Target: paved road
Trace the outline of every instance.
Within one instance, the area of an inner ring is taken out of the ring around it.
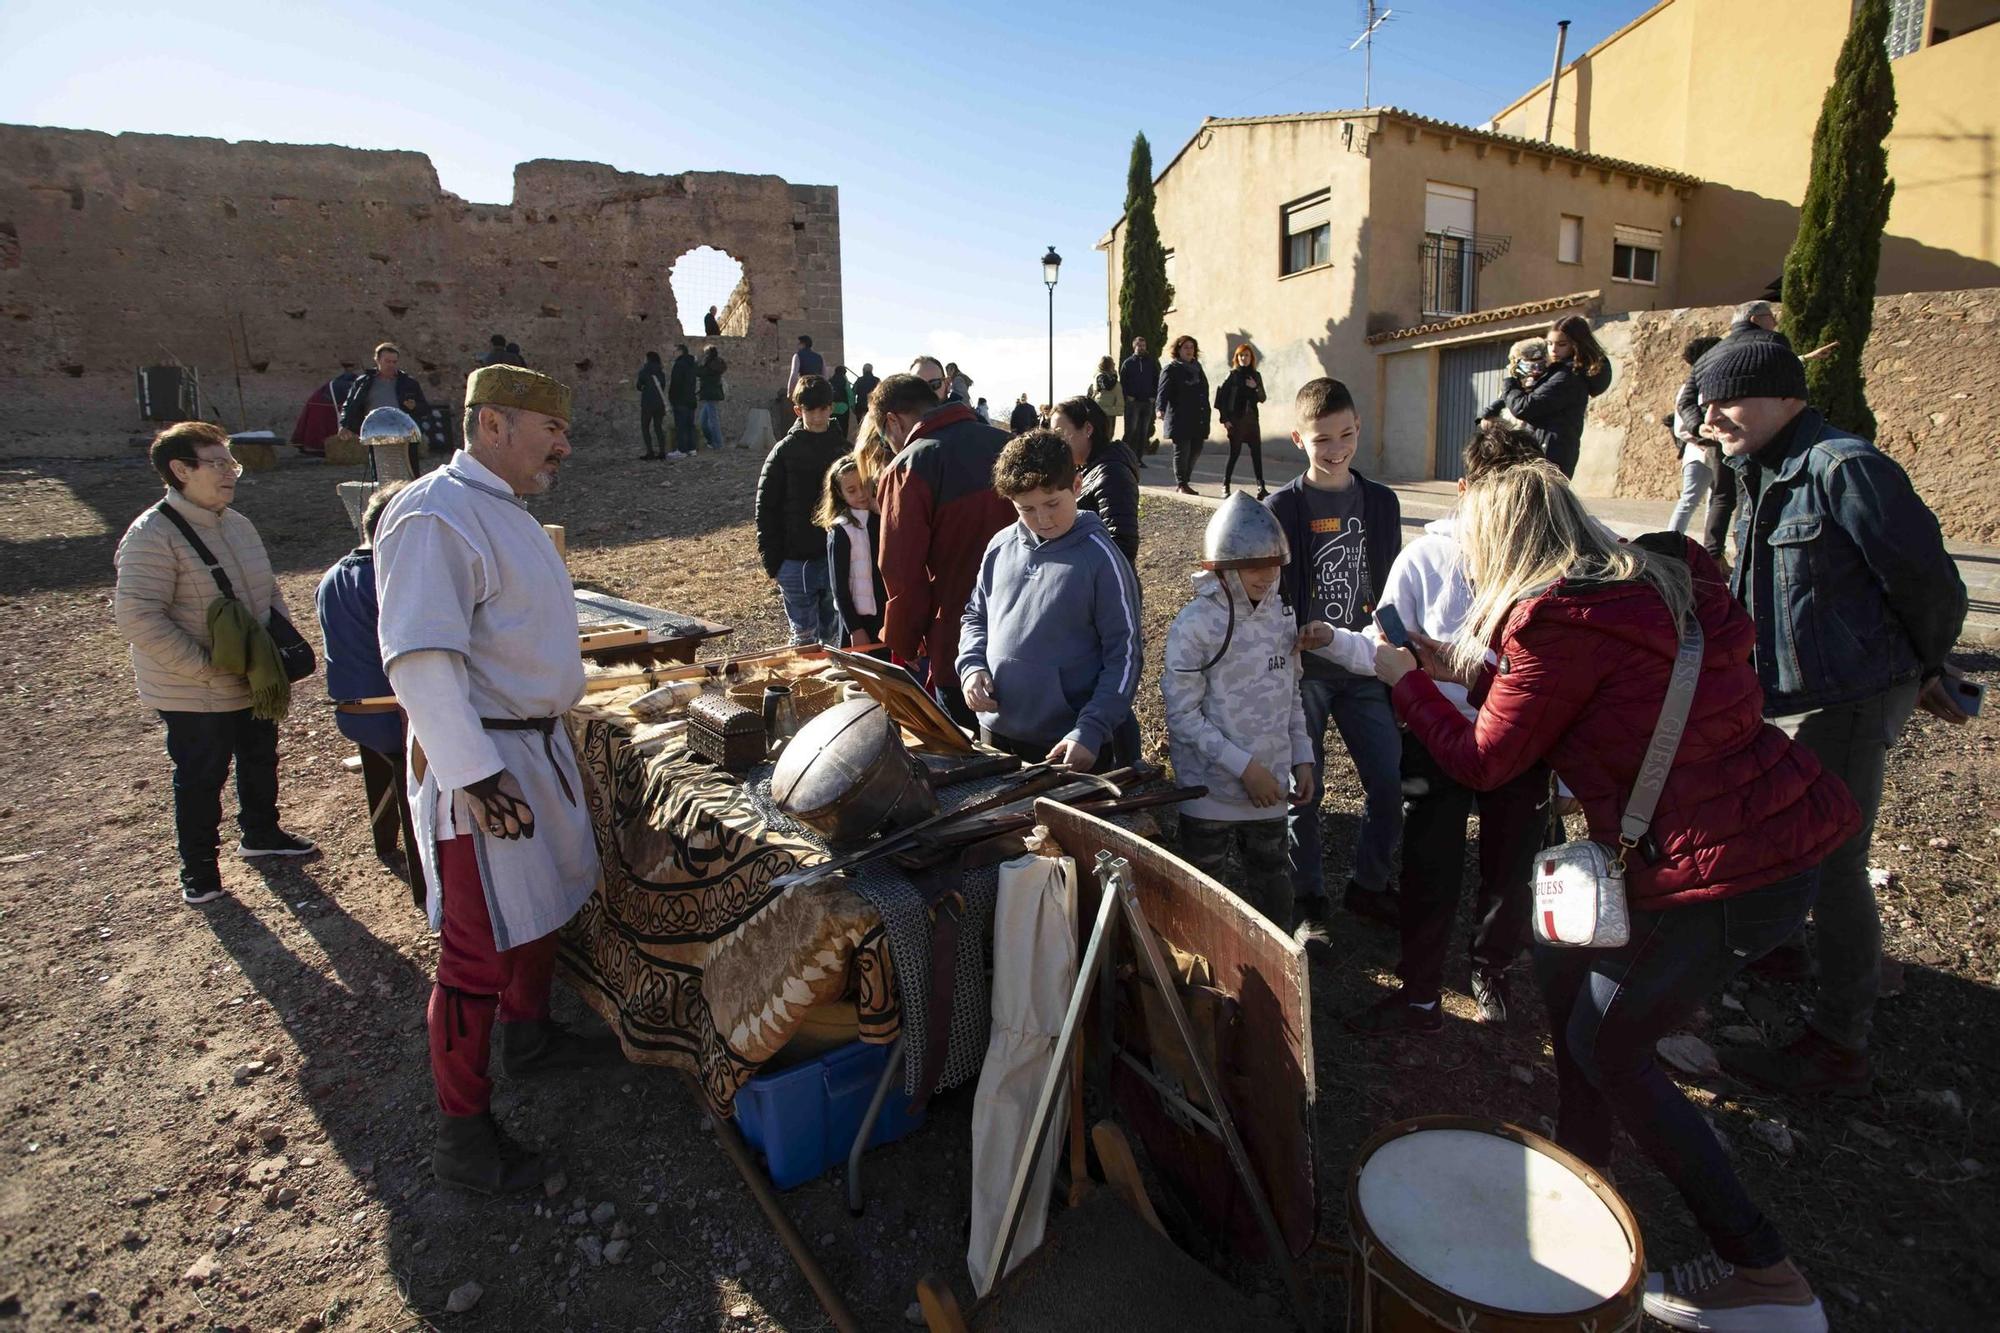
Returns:
[[[1947,543],[1970,593],[1971,607],[1961,640],[1991,648],[2000,648],[2000,548]],[[1191,476],[1197,497],[1180,497],[1174,490],[1173,459],[1167,446],[1149,458],[1141,474],[1142,488],[1149,493],[1210,507],[1220,504],[1223,473],[1228,457],[1228,446],[1206,444]],[[1665,528],[1673,508],[1672,501],[1592,498],[1587,503],[1600,519],[1626,537]],[[1439,481],[1389,483],[1400,497],[1406,538],[1426,523],[1449,512],[1456,499],[1455,483]],[[1265,483],[1274,490],[1304,471],[1304,453],[1287,441],[1265,445]],[[1236,466],[1235,479],[1238,489],[1256,490],[1247,451]]]

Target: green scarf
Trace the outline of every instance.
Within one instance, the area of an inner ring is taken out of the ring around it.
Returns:
[[[275,643],[267,627],[257,621],[244,603],[233,598],[219,597],[208,607],[207,620],[212,640],[211,661],[217,671],[245,676],[251,693],[253,716],[275,722],[286,717],[292,691]]]

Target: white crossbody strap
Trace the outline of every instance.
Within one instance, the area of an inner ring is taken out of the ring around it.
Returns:
[[[1621,844],[1628,849],[1636,847],[1648,831],[1683,734],[1700,673],[1704,650],[1704,638],[1696,614],[1690,608],[1655,732],[1652,737],[1621,822]]]

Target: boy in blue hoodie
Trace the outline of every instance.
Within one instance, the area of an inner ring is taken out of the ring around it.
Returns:
[[[976,712],[985,743],[1021,757],[1084,771],[1102,768],[1109,736],[1130,713],[1143,655],[1139,618],[1140,598],[1134,573],[1095,514],[1078,511],[1079,474],[1067,443],[1053,431],[1031,430],[1009,441],[994,464],[993,488],[1014,505],[1020,520],[991,538],[963,616],[956,670],[968,705]]]

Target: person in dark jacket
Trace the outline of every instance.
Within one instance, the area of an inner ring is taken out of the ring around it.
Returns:
[[[1667,421],[1677,446],[1676,456],[1681,478],[1680,496],[1666,530],[1678,533],[1685,533],[1704,496],[1717,489],[1719,462],[1717,447],[1703,435],[1692,367],[1721,340],[1713,336],[1699,336],[1684,344],[1682,356],[1691,371],[1677,397],[1674,414]],[[1711,558],[1720,562],[1722,552],[1703,542]]]
[[[704,336],[711,337],[720,337],[722,332],[716,306],[712,304],[706,312],[704,318]]]
[[[676,357],[670,368],[667,399],[674,420],[674,453],[683,457],[693,457],[697,452],[695,425],[695,414],[698,403],[698,374],[697,363],[684,342],[676,345]]]
[[[1968,597],[1933,515],[1898,464],[1864,441],[1833,427],[1806,402],[1807,382],[1801,359],[1772,339],[1737,338],[1710,351],[1696,366],[1707,434],[1719,444],[1740,493],[1733,591],[1755,620],[1755,666],[1764,714],[1846,783],[1862,812],[1854,834],[1827,858],[1814,915],[1818,972],[1807,1031],[1783,1050],[1747,1048],[1725,1052],[1725,1067],[1758,1084],[1797,1094],[1865,1094],[1873,1084],[1866,1042],[1879,983],[1881,927],[1867,863],[1872,828],[1882,795],[1885,757],[1916,705],[1953,724],[1968,720],[1950,688],[1959,673],[1945,660],[1963,626]],[[1792,971],[1803,972],[1802,949]]]
[[[1010,412],[1008,424],[1009,433],[1016,435],[1035,429],[1038,423],[1038,417],[1034,405],[1028,401],[1028,395],[1023,392]]]
[[[825,536],[816,520],[829,469],[846,451],[846,439],[831,426],[832,388],[821,375],[802,376],[792,394],[797,421],[764,460],[756,491],[755,522],[758,549],[763,566],[782,593],[793,645],[840,642],[840,622],[829,582]]]
[[[836,365],[830,380],[835,396],[833,425],[846,439],[852,435],[851,427],[855,416],[855,400],[852,381],[846,365]]]
[[[525,363],[521,356],[518,346],[510,342],[505,334],[495,333],[490,336],[488,351],[481,357],[481,366],[502,365],[513,365],[525,367]]]
[[[1230,451],[1222,493],[1225,498],[1230,494],[1234,468],[1245,445],[1249,449],[1258,486],[1257,500],[1268,499],[1262,464],[1260,406],[1267,398],[1261,373],[1256,369],[1257,356],[1250,344],[1242,343],[1232,353],[1230,374],[1216,391],[1215,404],[1217,415],[1224,425]]]
[[[723,448],[723,439],[720,421],[720,405],[726,396],[725,376],[728,367],[717,348],[712,345],[707,347],[697,367],[697,393],[701,432],[713,451]]]
[[[1137,460],[1123,443],[1113,438],[1109,417],[1092,398],[1078,395],[1055,406],[1051,428],[1069,444],[1082,479],[1077,502],[1082,510],[1096,513],[1120,550],[1135,567],[1139,545],[1139,488]]]
[[[1582,314],[1572,313],[1559,318],[1549,329],[1549,365],[1537,375],[1510,375],[1503,383],[1503,400],[1507,409],[1542,441],[1546,456],[1568,477],[1573,477],[1579,460],[1582,431],[1590,399],[1602,394],[1611,384],[1611,366]]]
[[[825,364],[823,356],[813,348],[813,339],[808,335],[800,335],[797,341],[797,348],[791,360],[785,393],[790,397],[799,379],[806,375],[825,376]]]
[[[1619,1127],[1681,1193],[1720,1261],[1689,1263],[1647,1277],[1645,1312],[1677,1328],[1825,1328],[1819,1303],[1701,1115],[1655,1060],[1655,1043],[1756,957],[1782,942],[1813,906],[1822,860],[1861,825],[1849,793],[1805,748],[1760,719],[1758,677],[1750,662],[1758,629],[1725,588],[1718,568],[1688,538],[1656,533],[1627,546],[1602,532],[1552,465],[1528,462],[1469,484],[1458,511],[1458,537],[1474,600],[1454,643],[1418,640],[1436,677],[1468,683],[1477,714],[1469,721],[1407,650],[1378,645],[1377,674],[1391,686],[1397,715],[1452,779],[1476,790],[1494,789],[1544,759],[1580,801],[1591,839],[1618,849],[1626,809],[1674,676],[1685,626],[1698,627],[1702,658],[1690,708],[1646,834],[1621,859],[1631,925],[1626,944],[1576,948],[1535,942],[1535,969],[1550,1017],[1560,1090],[1555,1141],[1607,1175]]]
[[[872,363],[864,363],[859,376],[854,380],[853,387],[854,417],[863,418],[870,412],[872,395],[880,380],[873,372]]]
[[[400,353],[396,345],[384,341],[373,350],[374,368],[356,376],[343,401],[340,413],[340,430],[357,434],[368,412],[382,406],[399,408],[421,424],[429,420],[430,408],[419,381],[399,369]],[[412,474],[420,473],[420,442],[411,442],[409,453]]]
[[[1124,400],[1123,441],[1141,462],[1158,447],[1153,441],[1157,394],[1161,372],[1159,359],[1150,353],[1146,338],[1136,336],[1132,341],[1132,352],[1119,367],[1119,381]]]
[[[372,544],[384,510],[407,483],[393,482],[379,486],[370,496],[363,513],[363,543],[326,571],[318,587],[315,600],[324,648],[323,660],[327,693],[333,700],[379,698],[392,693],[382,662],[378,636],[378,604]],[[377,856],[387,860],[396,854],[400,830],[407,874],[421,909],[424,891],[407,791],[404,724],[400,712],[393,709],[365,714],[336,710],[334,721],[341,734],[356,744],[360,757],[373,843]]]
[[[636,378],[635,386],[639,393],[643,451],[642,459],[665,458],[667,450],[665,432],[667,377],[660,353],[649,350]]]
[[[1192,470],[1212,427],[1209,386],[1200,363],[1198,342],[1190,335],[1183,335],[1172,344],[1172,358],[1160,376],[1155,401],[1162,431],[1174,445],[1177,492],[1189,495],[1197,494],[1190,482]]]
[[[932,689],[949,714],[965,726],[976,725],[960,689],[955,669],[961,618],[989,539],[1017,519],[1013,506],[992,488],[993,466],[1008,438],[1005,432],[979,421],[966,404],[939,404],[935,387],[914,374],[890,376],[877,389],[871,403],[892,448],[899,450],[877,482],[882,541],[878,561],[887,592],[882,638],[894,653],[910,663],[926,658]]]
[[[1138,461],[1126,444],[1112,437],[1111,418],[1091,396],[1078,396],[1057,405],[1052,414],[1052,427],[1069,446],[1082,478],[1077,499],[1079,510],[1096,514],[1109,536],[1135,570],[1140,539],[1139,526],[1140,503]],[[1142,734],[1136,714],[1129,713],[1112,735],[1112,758],[1115,765],[1122,766],[1143,759]]]
[[[1350,391],[1340,381],[1322,377],[1303,385],[1295,398],[1293,440],[1306,456],[1307,470],[1265,501],[1284,531],[1293,558],[1281,570],[1280,591],[1302,632],[1317,624],[1332,627],[1334,641],[1304,652],[1301,697],[1312,745],[1315,786],[1308,804],[1288,810],[1288,839],[1294,882],[1296,933],[1302,942],[1323,942],[1329,936],[1331,911],[1326,889],[1321,806],[1325,790],[1326,732],[1330,721],[1338,730],[1365,793],[1364,814],[1341,904],[1348,913],[1385,925],[1396,926],[1400,912],[1390,881],[1404,817],[1399,771],[1403,747],[1386,691],[1370,672],[1368,655],[1356,661],[1343,653],[1369,624],[1401,542],[1401,505],[1394,491],[1361,475],[1351,465],[1360,443],[1359,419]]]
[[[880,522],[873,485],[854,454],[845,454],[827,470],[823,492],[814,521],[825,531],[828,578],[842,627],[841,646],[861,651],[872,651],[881,647],[882,611],[887,598],[875,552],[880,550]]]

